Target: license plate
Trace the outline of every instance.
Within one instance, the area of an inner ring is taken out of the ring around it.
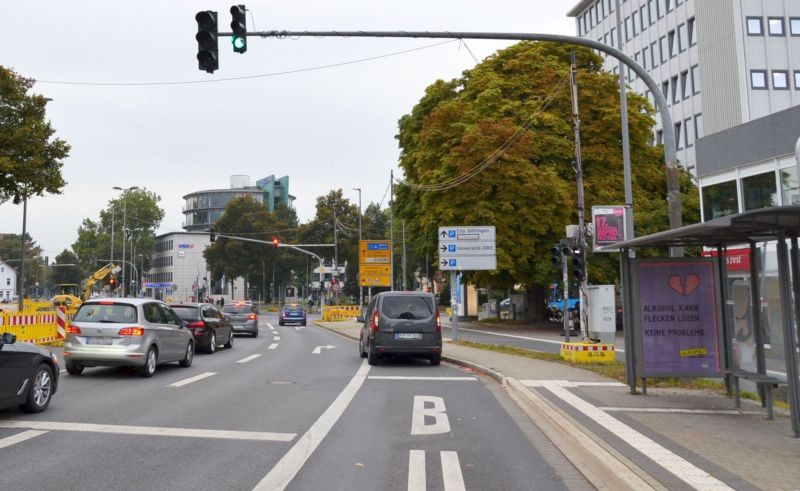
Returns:
[[[98,345],[111,345],[113,341],[113,337],[104,337],[100,336],[102,337],[87,337],[87,344]]]
[[[399,340],[418,340],[422,338],[421,334],[417,333],[395,333],[395,338]]]

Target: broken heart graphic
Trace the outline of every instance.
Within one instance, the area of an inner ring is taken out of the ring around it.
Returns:
[[[679,275],[672,275],[669,279],[668,283],[671,289],[672,289],[679,294],[684,296],[688,296],[700,286],[701,280],[696,274],[688,274],[684,279]]]

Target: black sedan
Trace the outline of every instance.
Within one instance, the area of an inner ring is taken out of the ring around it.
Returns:
[[[187,328],[193,333],[197,347],[203,349],[208,353],[214,353],[219,345],[232,349],[234,340],[233,327],[230,321],[214,305],[205,303],[174,303],[169,306],[184,320],[188,322]]]
[[[0,338],[0,408],[18,406],[23,412],[36,413],[46,410],[57,389],[58,383],[59,369],[56,357],[51,352],[33,344],[25,342],[16,342],[16,335],[9,333],[4,333]]]

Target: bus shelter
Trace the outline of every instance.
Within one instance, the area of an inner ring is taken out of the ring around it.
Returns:
[[[738,404],[739,379],[747,379],[755,383],[771,418],[771,389],[776,385],[786,384],[792,429],[795,437],[800,436],[800,396],[798,392],[798,314],[800,310],[800,276],[798,256],[798,235],[800,231],[800,206],[785,206],[754,210],[636,238],[614,244],[620,250],[627,380],[633,394],[639,378],[645,394],[647,377],[694,377],[725,378],[727,388],[735,387]],[[637,258],[633,251],[644,248],[687,248],[703,249],[700,253],[675,257]]]

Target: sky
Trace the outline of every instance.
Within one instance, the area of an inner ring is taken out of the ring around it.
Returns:
[[[67,183],[61,194],[28,199],[27,231],[50,258],[71,246],[83,219],[99,220],[99,212],[121,193],[111,188],[137,186],[159,194],[165,215],[157,234],[182,230],[184,196],[199,190],[229,188],[231,175],[249,175],[252,182],[270,175],[289,176],[289,190],[301,223],[314,218],[316,199],[336,188],[357,205],[361,188],[362,208],[373,202],[387,206],[390,171],[400,178],[397,120],[410,112],[432,82],[455,78],[510,42],[480,40],[404,39],[296,37],[284,39],[249,37],[247,53],[234,54],[228,37],[219,37],[219,70],[212,74],[198,70],[195,13],[200,10],[218,10],[220,31],[229,32],[231,0],[138,0],[132,3],[88,0],[29,0],[0,2],[0,64],[37,81],[32,91],[50,98],[46,112],[58,136],[73,147],[61,170]],[[578,0],[283,0],[247,2],[249,31],[428,31],[575,34],[574,21],[565,14]],[[0,204],[0,233],[22,233],[22,205]]]

